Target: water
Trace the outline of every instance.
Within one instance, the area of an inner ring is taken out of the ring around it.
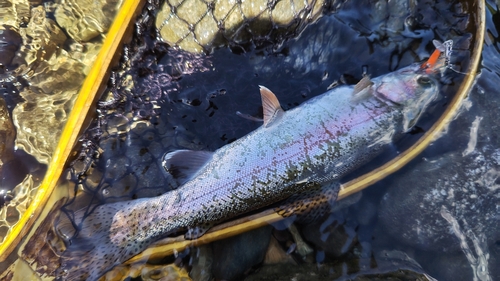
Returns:
[[[114,80],[100,105],[100,116],[84,136],[90,147],[88,154],[74,163],[72,173],[75,189],[84,190],[76,203],[71,201],[62,208],[69,213],[89,203],[104,203],[158,195],[178,186],[163,170],[160,161],[164,153],[178,149],[214,150],[254,130],[261,124],[236,116],[236,110],[260,118],[260,98],[257,91],[259,85],[264,85],[275,92],[285,110],[292,108],[306,100],[323,92],[337,82],[352,84],[357,82],[365,72],[374,77],[427,58],[433,50],[432,39],[454,39],[453,65],[459,70],[467,68],[469,41],[474,30],[467,14],[459,3],[370,2],[362,3],[345,2],[337,13],[328,15],[309,27],[297,38],[276,46],[264,47],[237,54],[224,47],[209,55],[193,55],[174,50],[154,40],[154,33],[149,33],[128,46],[130,54],[115,71]],[[500,219],[498,181],[500,161],[500,148],[497,136],[498,98],[496,91],[499,75],[496,4],[489,3],[487,44],[483,53],[483,64],[476,84],[460,114],[449,127],[447,133],[402,171],[364,191],[341,209],[313,223],[298,226],[299,232],[314,251],[302,258],[289,231],[279,225],[200,248],[193,248],[177,253],[175,263],[199,273],[198,278],[239,279],[245,277],[263,280],[273,275],[289,281],[294,275],[302,280],[342,280],[364,275],[394,272],[384,276],[405,279],[414,274],[426,274],[438,280],[500,280],[500,272],[496,266],[500,258],[500,231],[495,227]],[[460,84],[461,74],[450,72],[441,98],[418,125],[421,129],[389,149],[378,161],[390,159],[416,140],[436,119]],[[276,243],[275,252],[287,251],[291,253],[282,265],[274,265],[265,259],[267,243]],[[372,169],[376,162],[357,173]],[[399,269],[408,275],[397,276]],[[173,262],[174,258],[168,258],[162,262]],[[98,159],[93,155],[100,150]]]
[[[498,10],[495,3],[488,3],[487,20],[487,38],[483,53],[483,60],[476,84],[464,104],[459,115],[450,125],[445,135],[434,143],[417,159],[400,172],[379,185],[389,185],[388,190],[379,203],[377,221],[374,225],[374,242],[370,244],[376,249],[391,247],[407,253],[412,253],[412,257],[419,262],[424,270],[438,280],[500,280],[500,273],[498,269],[500,237],[497,226],[499,218],[498,173],[498,150],[499,146],[496,121],[498,109],[498,93],[492,86],[498,83],[498,49],[495,37],[497,33],[498,23],[494,16]]]
[[[84,42],[94,38],[78,36],[79,31],[73,29],[69,37],[62,22],[72,22],[76,14],[68,15],[74,9],[81,11],[81,3],[61,1],[43,1],[7,0],[1,2],[0,21],[0,101],[1,121],[0,158],[0,238],[2,242],[9,236],[15,225],[21,226],[20,218],[32,215],[24,212],[32,203],[47,170],[48,165],[56,148],[64,125],[88,70],[100,48],[103,38],[96,38],[91,42]],[[108,30],[109,21],[101,25],[104,15],[100,17],[93,15],[78,23],[83,32],[90,32],[84,23],[100,25],[99,30],[93,30],[93,37],[97,37]],[[104,9],[108,20],[116,11],[116,2],[112,2]],[[105,5],[106,1],[94,1],[94,5]],[[77,41],[72,36],[79,37]],[[76,17],[82,16],[78,12]]]
[[[29,207],[38,207],[41,200],[34,200],[35,196],[42,193],[39,187],[45,175],[68,115],[72,109],[74,100],[102,44],[103,38],[78,37],[78,42],[67,34],[60,21],[74,19],[75,14],[67,15],[74,9],[81,11],[82,4],[77,1],[45,1],[5,0],[0,3],[0,108],[0,238],[3,258],[16,246],[9,243],[7,237],[14,238],[25,225],[25,220],[33,217],[34,213],[26,213]],[[86,16],[83,23],[78,23],[83,32],[89,32],[86,24],[99,25],[99,31],[93,30],[93,36],[97,37],[106,31],[109,26],[101,25],[104,17],[110,22],[119,4],[111,1],[104,9],[106,16]],[[4,279],[7,274],[4,270],[11,264],[11,260],[0,263],[0,279]],[[104,5],[107,1],[93,1],[93,5]],[[64,9],[63,14],[55,11]],[[23,237],[28,229],[24,228]],[[84,41],[94,39],[91,43]],[[73,37],[78,35],[72,31]],[[76,12],[76,17],[82,16]]]

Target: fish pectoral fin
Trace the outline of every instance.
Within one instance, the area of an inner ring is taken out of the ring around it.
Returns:
[[[368,75],[365,75],[354,87],[354,89],[352,94],[353,98],[354,101],[358,101],[362,100],[372,94],[372,87],[370,87],[374,84],[371,80]]]
[[[213,227],[213,225],[211,224],[203,224],[205,225],[201,225],[189,228],[185,235],[184,234],[185,239],[190,240],[196,239],[204,235],[209,229]]]
[[[267,88],[263,86],[259,86],[262,100],[264,126],[266,127],[274,121],[278,119],[282,116],[284,112],[280,105],[280,104],[276,96]]]
[[[163,158],[162,163],[163,168],[170,174],[172,175],[179,185],[181,185],[193,178],[193,177],[206,163],[210,161],[214,152],[204,151],[182,150],[178,150],[166,154]]]

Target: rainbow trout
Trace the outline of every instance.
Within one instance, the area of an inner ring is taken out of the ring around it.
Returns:
[[[201,236],[211,225],[247,212],[268,206],[299,193],[307,193],[310,188],[337,181],[357,167],[365,163],[381,152],[384,147],[400,137],[413,126],[427,106],[438,94],[437,72],[424,71],[419,63],[371,80],[366,76],[357,85],[338,87],[310,100],[287,112],[283,111],[275,95],[265,87],[260,87],[264,117],[262,126],[244,137],[213,152],[180,150],[165,154],[164,167],[183,183],[179,188],[157,197],[100,205],[89,215],[84,218],[79,232],[71,241],[62,257],[60,277],[67,280],[95,280],[112,268],[144,250],[149,245],[159,239],[181,230],[187,230],[186,236],[193,238]],[[76,213],[76,222],[82,220],[83,214]]]

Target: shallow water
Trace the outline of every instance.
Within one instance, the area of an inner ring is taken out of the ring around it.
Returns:
[[[74,101],[86,75],[102,44],[102,33],[106,32],[110,22],[103,23],[103,14],[97,13],[86,17],[85,21],[100,26],[97,30],[90,31],[85,24],[78,20],[72,22],[79,26],[67,32],[71,25],[65,24],[82,15],[73,12],[82,8],[80,1],[45,1],[5,0],[0,3],[0,95],[1,127],[0,150],[0,238],[2,242],[7,237],[31,204],[43,179]],[[105,12],[107,17],[112,17],[120,3],[111,1],[107,7],[104,1],[94,1],[94,5],[106,7]],[[80,31],[87,33],[86,39],[79,35]]]
[[[367,1],[360,11],[358,3],[346,2],[334,13],[325,16],[302,32],[300,36],[275,47],[251,48],[249,52],[235,54],[225,47],[206,55],[193,55],[174,50],[156,41],[152,33],[130,44],[129,59],[123,59],[108,93],[100,105],[99,117],[83,137],[96,147],[88,151],[87,157],[74,161],[71,172],[74,187],[84,191],[76,203],[70,201],[62,210],[69,213],[90,203],[105,203],[158,195],[177,186],[161,167],[161,157],[167,152],[179,149],[214,150],[254,130],[261,124],[235,115],[236,110],[260,118],[260,98],[257,91],[259,85],[264,85],[275,92],[285,110],[295,107],[304,101],[326,91],[334,82],[356,83],[364,72],[374,77],[427,58],[433,50],[432,39],[453,39],[455,44],[453,63],[458,70],[467,68],[470,33],[474,32],[467,24],[468,17],[458,4],[409,2],[402,6],[392,6],[386,2],[371,3]],[[185,250],[176,256],[176,263],[189,269],[200,278],[267,280],[273,275],[288,281],[293,275],[301,280],[342,280],[357,276],[403,270],[429,275],[438,280],[500,280],[500,273],[496,265],[500,260],[500,231],[495,227],[500,219],[498,177],[500,162],[500,148],[497,136],[498,98],[495,87],[498,83],[499,54],[495,14],[499,9],[493,3],[487,14],[489,35],[483,54],[483,63],[477,83],[459,115],[444,135],[402,171],[364,191],[349,202],[339,203],[343,208],[313,223],[297,226],[313,252],[303,258],[298,254],[289,233],[279,225],[207,246]],[[461,75],[451,72],[441,98],[418,125],[422,132],[428,129],[436,119],[460,83]],[[357,172],[353,177],[396,155],[423,134],[417,131],[392,147],[374,163]],[[292,252],[280,266],[263,261],[269,240]],[[200,260],[212,260],[211,265],[203,264]],[[94,159],[96,149],[102,152]]]

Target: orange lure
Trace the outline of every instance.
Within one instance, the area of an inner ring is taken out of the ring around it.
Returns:
[[[424,69],[426,73],[428,73],[432,72],[435,67],[442,52],[438,49],[436,49],[431,55],[427,61],[422,64],[421,68]]]

